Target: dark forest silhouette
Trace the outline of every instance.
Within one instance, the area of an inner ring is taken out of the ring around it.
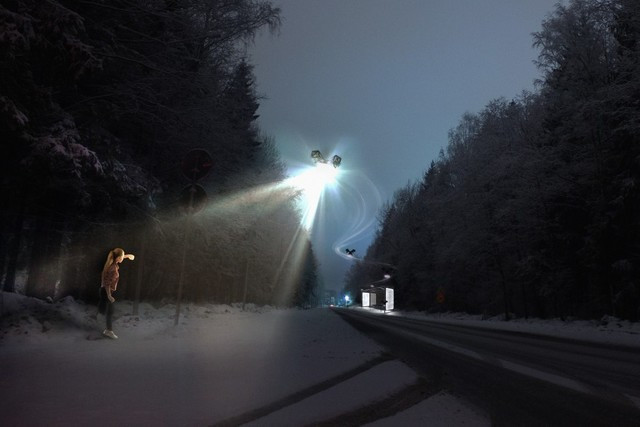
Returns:
[[[97,298],[102,260],[112,247],[123,247],[138,257],[124,270],[119,298],[174,299],[186,226],[179,195],[188,182],[181,172],[181,161],[192,148],[206,149],[214,159],[211,173],[199,183],[207,190],[210,204],[193,218],[187,249],[184,299],[231,303],[243,300],[263,304],[311,304],[317,300],[317,268],[308,235],[300,231],[295,191],[271,186],[284,179],[285,169],[271,141],[260,134],[255,122],[259,98],[255,91],[252,68],[244,56],[245,48],[260,28],[278,30],[281,12],[268,1],[162,0],[31,1],[9,0],[0,5],[0,164],[2,184],[0,210],[0,272],[4,291],[20,291],[41,298],[71,295],[85,299]],[[286,255],[291,241],[305,250],[303,262]]]
[[[638,321],[640,306],[640,5],[636,0],[571,0],[568,5],[556,7],[533,36],[533,45],[539,49],[538,65],[543,74],[536,93],[525,93],[511,101],[496,99],[477,114],[465,114],[457,127],[450,131],[448,146],[426,171],[422,180],[397,191],[381,212],[379,230],[362,263],[354,265],[348,273],[345,290],[354,294],[383,276],[378,263],[390,263],[397,268],[392,278],[398,308],[434,311],[462,311],[488,315],[593,318],[607,314]]]

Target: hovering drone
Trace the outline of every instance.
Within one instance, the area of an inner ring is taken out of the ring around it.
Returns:
[[[318,150],[313,150],[311,153],[311,157],[314,161],[315,163],[319,163],[328,164],[328,160],[323,157],[322,153]],[[335,154],[332,158],[331,163],[334,167],[335,168],[339,167],[341,163],[341,157]]]
[[[353,256],[353,254],[357,251],[354,249],[350,249],[346,248],[345,251],[348,255]]]

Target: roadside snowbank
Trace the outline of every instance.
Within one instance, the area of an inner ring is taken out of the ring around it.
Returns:
[[[456,324],[520,332],[617,345],[630,346],[640,346],[640,322],[631,322],[615,318],[610,316],[606,316],[599,320],[582,320],[570,319],[564,321],[560,319],[515,318],[505,322],[503,315],[485,319],[480,315],[472,315],[464,313],[456,313],[450,312],[431,314],[427,314],[420,312],[409,312],[395,311],[385,314],[387,315],[407,317],[444,323]],[[378,309],[360,308],[368,311],[381,313]]]

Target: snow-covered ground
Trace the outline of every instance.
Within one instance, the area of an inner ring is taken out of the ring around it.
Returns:
[[[96,307],[68,298],[52,303],[4,292],[0,324],[0,388],[4,391],[0,404],[0,425],[210,425],[227,420],[261,426],[301,425],[339,417],[403,392],[419,381],[415,372],[396,360],[381,357],[382,349],[328,309],[286,310],[248,305],[244,311],[237,305],[183,305],[179,326],[174,326],[175,305],[156,306],[142,302],[138,315],[132,315],[132,302],[117,301],[114,329],[120,338],[114,341],[101,337],[105,319],[100,315],[95,319]],[[395,312],[380,315],[406,316],[448,323],[457,323],[640,347],[640,325],[607,317],[601,321],[515,320],[507,322],[456,313],[434,315]],[[374,426],[417,425],[490,425],[487,416],[458,397],[441,392],[389,417],[374,421]]]
[[[132,315],[132,302],[117,301],[114,328],[120,339],[114,341],[100,336],[105,319],[101,316],[93,320],[97,307],[67,298],[51,303],[4,292],[0,339],[0,388],[4,391],[0,403],[0,425],[210,425],[229,419],[251,421],[251,425],[300,425],[339,417],[399,393],[418,381],[417,375],[403,363],[381,357],[381,348],[327,309],[289,310],[250,306],[244,311],[238,306],[188,304],[183,306],[179,325],[174,327],[175,306],[169,304],[158,307],[142,303],[137,316]],[[486,417],[463,400],[447,393],[439,393],[404,411],[376,421],[374,425],[424,425],[428,419],[430,425],[490,425]]]

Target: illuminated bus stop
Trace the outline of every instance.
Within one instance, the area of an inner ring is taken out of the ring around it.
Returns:
[[[369,288],[361,289],[362,295],[362,307],[368,307],[381,309],[386,311],[394,309],[394,289],[389,287],[373,287]]]

